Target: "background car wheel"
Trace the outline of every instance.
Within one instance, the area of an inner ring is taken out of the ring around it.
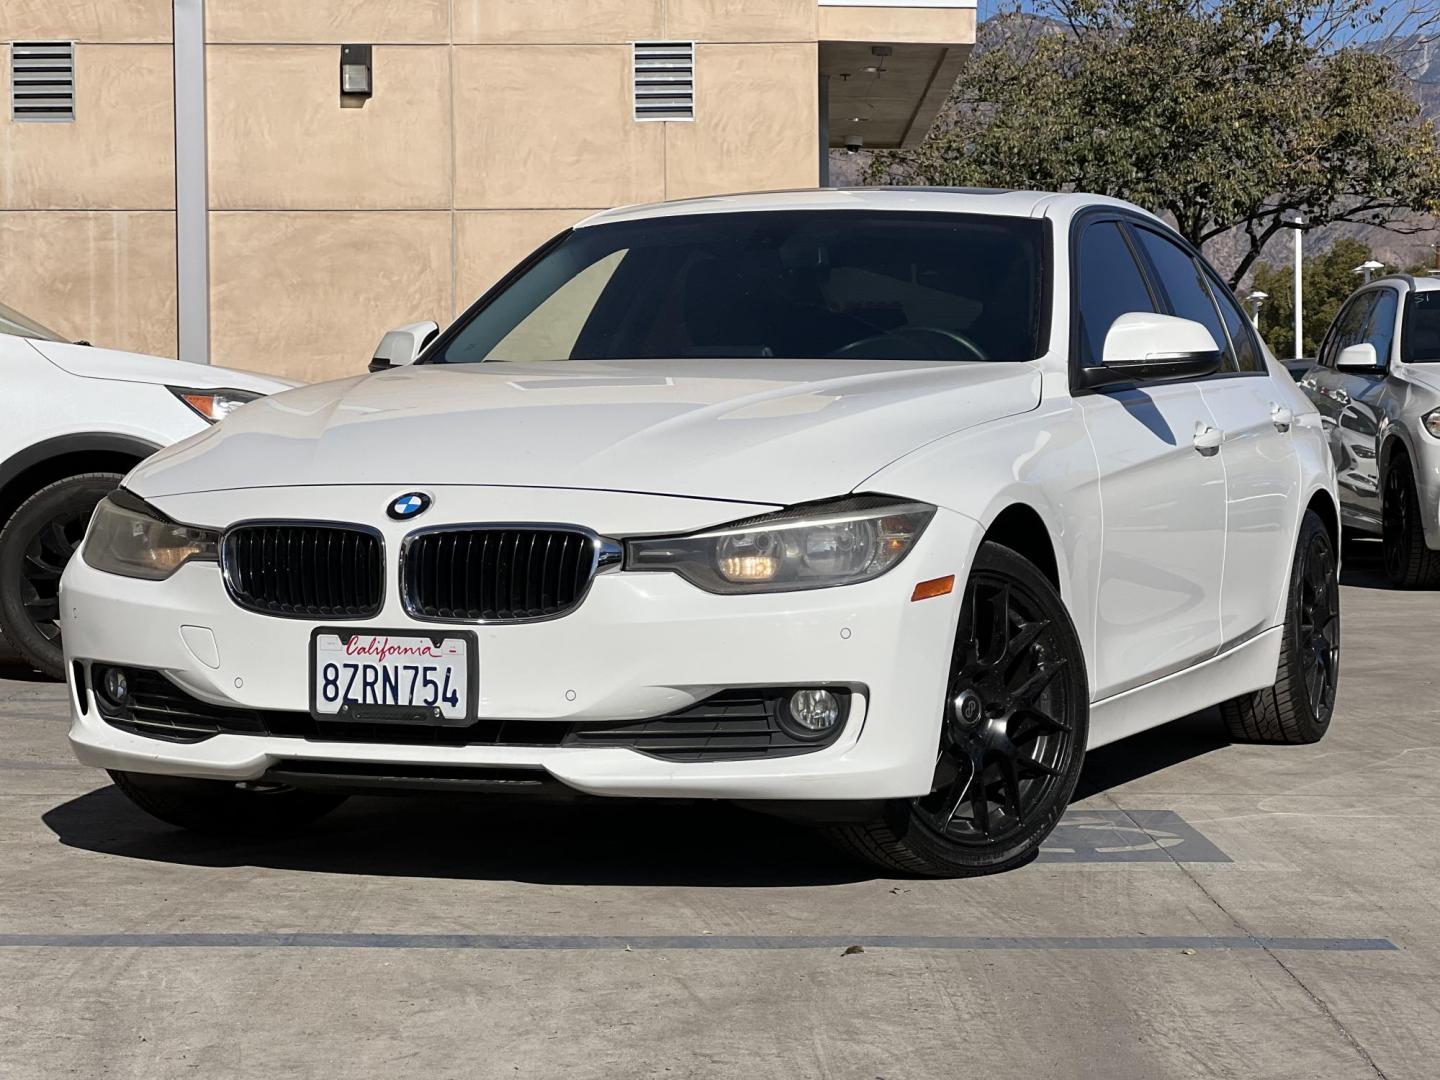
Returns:
[[[1392,584],[1401,588],[1432,588],[1440,586],[1440,553],[1427,548],[1412,468],[1408,459],[1400,453],[1387,471],[1382,494],[1382,539],[1384,564],[1387,575]]]
[[[979,550],[962,605],[931,792],[920,797],[888,802],[879,818],[866,823],[829,825],[827,833],[848,852],[889,870],[933,876],[969,876],[1005,870],[1028,860],[1059,821],[1080,774],[1088,728],[1088,692],[1083,654],[1062,599],[1041,572],[1017,553],[988,541]]]
[[[299,790],[278,785],[256,789],[244,789],[231,782],[118,771],[109,772],[116,786],[139,808],[167,823],[198,832],[234,837],[263,837],[290,831],[310,823],[339,806],[347,798],[343,794]]]
[[[96,504],[121,482],[121,474],[96,472],[68,477],[46,486],[23,502],[0,531],[0,627],[8,643],[38,670],[56,679],[63,678],[63,657],[60,638],[58,592],[61,573],[81,542]]]
[[[1319,516],[1308,510],[1303,519],[1293,564],[1276,681],[1271,687],[1221,703],[1221,714],[1234,741],[1276,744],[1304,744],[1316,742],[1326,733],[1333,711],[1339,671],[1339,597],[1337,568],[1333,543]]]

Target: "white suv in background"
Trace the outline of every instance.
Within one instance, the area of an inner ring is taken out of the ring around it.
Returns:
[[[204,429],[246,401],[290,387],[293,383],[241,372],[74,343],[0,303],[0,370],[4,374],[0,411],[0,630],[11,647],[43,672],[59,679],[63,672],[57,593],[61,574],[82,537],[95,506],[135,464],[162,447]]]

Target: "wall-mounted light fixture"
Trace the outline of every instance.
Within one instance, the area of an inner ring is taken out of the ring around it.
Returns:
[[[345,44],[341,46],[340,63],[340,92],[342,101],[360,102],[373,96],[372,46],[367,44]]]

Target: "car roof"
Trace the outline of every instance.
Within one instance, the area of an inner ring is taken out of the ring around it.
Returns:
[[[1401,274],[1390,274],[1375,279],[1355,291],[1357,292],[1385,284],[1402,283],[1406,285],[1413,291],[1426,292],[1440,290],[1440,276]],[[1440,270],[1435,272],[1440,275]]]
[[[1052,216],[1067,217],[1094,205],[1124,209],[1150,217],[1154,216],[1123,200],[1083,193],[1063,193],[977,188],[907,187],[871,187],[867,188],[825,188],[708,196],[616,208],[594,214],[577,223],[576,228],[617,222],[714,213],[795,210],[861,210],[966,213],[1023,217]]]

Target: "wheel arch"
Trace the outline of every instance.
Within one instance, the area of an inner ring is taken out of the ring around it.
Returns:
[[[1022,501],[1015,501],[1001,507],[987,522],[983,539],[1001,544],[1025,558],[1041,571],[1055,588],[1064,594],[1056,548],[1044,517],[1032,504]]]
[[[57,436],[28,446],[0,464],[0,528],[28,497],[56,480],[86,472],[111,471],[126,473],[142,460],[160,449],[160,445],[135,436],[110,432],[82,432]]]
[[[1313,491],[1306,504],[1306,510],[1314,512],[1323,524],[1337,552],[1339,551],[1341,539],[1341,529],[1338,505],[1332,493],[1323,488]]]

